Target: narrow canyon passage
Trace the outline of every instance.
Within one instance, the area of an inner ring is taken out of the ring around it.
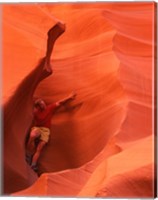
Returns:
[[[6,182],[5,191],[10,194],[19,195],[78,196],[98,196],[135,197],[140,194],[138,185],[138,190],[130,192],[125,188],[119,194],[110,184],[114,178],[123,184],[122,178],[116,176],[120,173],[130,177],[140,169],[146,167],[153,170],[153,133],[152,120],[153,98],[152,89],[153,79],[152,74],[154,70],[153,66],[154,28],[154,3],[119,3],[115,4],[111,3],[67,3],[59,4],[21,4],[3,5],[3,22],[2,26],[3,36],[3,99],[5,116],[4,121],[5,127],[4,132],[5,136],[4,154],[6,174],[4,178]],[[24,145],[27,132],[32,120],[32,108],[33,98],[40,97],[48,103],[54,102],[68,95],[72,91],[76,91],[77,95],[76,100],[59,109],[53,116],[50,141],[43,151],[39,160],[39,174],[43,174],[38,178],[25,162],[25,150]],[[64,21],[66,25],[66,32],[57,40],[52,56],[52,61],[54,73],[39,83],[34,93],[30,92],[34,79],[38,77],[39,70],[35,68],[39,60],[45,53],[47,34],[48,29],[54,25],[58,20]],[[147,169],[140,175],[140,179],[148,173],[150,177],[146,183],[151,192],[146,191],[145,196],[149,197],[153,195],[152,183],[153,179],[153,173],[149,174]],[[21,87],[21,93],[15,93],[16,89],[31,71],[37,74],[29,78],[30,84]],[[15,185],[11,182],[13,178],[17,180]],[[106,185],[111,193],[105,192]],[[140,155],[136,153],[141,146]],[[129,161],[129,155],[134,156]],[[120,158],[122,164],[118,164]]]

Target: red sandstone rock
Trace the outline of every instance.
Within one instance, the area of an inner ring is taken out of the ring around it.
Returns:
[[[101,3],[87,4],[81,3],[79,4],[47,4],[25,5],[3,5],[3,99],[5,103],[4,134],[4,167],[5,193],[13,193],[13,195],[47,196],[111,197],[153,197],[153,139],[154,129],[152,125],[153,119],[153,87],[154,39],[154,3]],[[53,102],[62,98],[72,91],[76,91],[78,95],[75,101],[56,112],[52,119],[51,140],[43,151],[39,161],[39,174],[43,173],[35,183],[37,177],[25,162],[24,153],[24,143],[27,132],[32,120],[32,98],[36,96],[43,98],[48,103]],[[39,83],[41,69],[34,68],[38,59],[45,55],[46,31],[56,22],[56,18],[65,21],[67,29],[63,36],[57,41],[52,58],[54,74]],[[29,78],[29,84],[23,84],[19,92],[15,93],[13,91],[30,71],[35,70]],[[35,80],[35,87],[31,86]],[[12,94],[11,100],[7,101]]]

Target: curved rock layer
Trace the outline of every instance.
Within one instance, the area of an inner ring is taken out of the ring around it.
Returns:
[[[14,195],[43,196],[114,197],[152,197],[154,193],[153,183],[154,143],[153,109],[154,105],[153,88],[154,76],[154,23],[155,3],[77,3],[73,4],[67,3],[59,4],[31,4],[3,5],[3,86],[4,120],[4,193]],[[51,138],[47,146],[43,151],[39,160],[39,179],[25,162],[25,139],[32,120],[32,106],[33,98],[38,97],[42,98],[48,103],[54,102],[66,96],[72,91],[77,91],[77,99],[58,110],[52,117]],[[54,74],[41,81],[41,67],[36,67],[38,59],[44,56],[46,43],[47,30],[59,20],[66,22],[66,32],[57,40],[52,57]],[[14,177],[16,184],[11,183]]]

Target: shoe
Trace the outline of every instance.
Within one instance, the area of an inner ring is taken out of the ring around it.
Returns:
[[[28,164],[31,165],[32,160],[32,156],[30,155],[26,155],[25,159]]]
[[[31,167],[36,173],[38,170],[38,169],[37,165],[31,165]]]

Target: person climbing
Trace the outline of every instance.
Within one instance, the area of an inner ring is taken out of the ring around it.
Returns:
[[[56,109],[57,108],[58,108],[67,102],[75,99],[76,95],[73,91],[69,96],[61,100],[51,104],[47,105],[46,105],[45,101],[41,99],[37,99],[34,104],[34,111],[33,109],[34,118],[33,127],[32,127],[26,147],[27,153],[26,151],[27,161],[31,166],[31,168],[35,171],[37,171],[37,162],[41,153],[42,150],[47,143],[48,143],[50,134],[51,120],[52,116]],[[37,146],[36,147],[36,142],[38,142]]]
[[[48,105],[41,99],[36,100],[34,106],[33,112],[34,116],[34,122],[33,126],[30,131],[29,137],[26,143],[26,160],[31,166],[34,171],[37,171],[37,162],[43,148],[47,143],[49,139],[51,122],[52,115],[57,107],[61,106],[62,105],[68,101],[74,99],[76,95],[77,94],[73,93],[66,98],[62,100],[52,104]],[[35,87],[38,82],[39,81],[53,73],[53,71],[50,58],[52,53],[55,42],[59,36],[63,34],[65,31],[65,24],[58,22],[48,31],[47,36],[48,34],[47,44],[46,55],[41,61],[39,65],[39,67],[43,68],[43,72],[41,74],[40,79],[35,83]]]

